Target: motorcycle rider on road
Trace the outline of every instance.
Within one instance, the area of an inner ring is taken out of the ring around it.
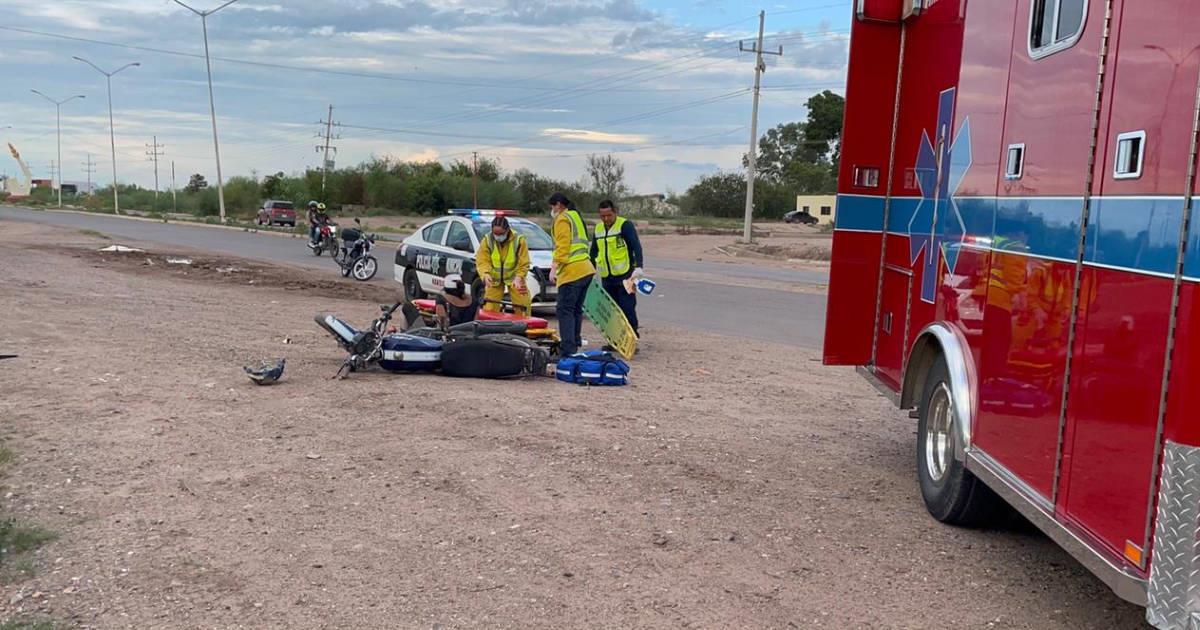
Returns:
[[[324,203],[320,203],[314,200],[308,203],[307,218],[310,228],[310,246],[314,246],[317,244],[319,231],[320,226],[329,221],[329,217],[326,211],[326,207]]]

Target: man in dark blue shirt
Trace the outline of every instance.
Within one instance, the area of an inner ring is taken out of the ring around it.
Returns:
[[[591,257],[601,277],[603,287],[620,307],[629,323],[637,334],[639,326],[636,311],[636,294],[630,291],[626,281],[635,276],[640,276],[644,265],[643,251],[634,222],[618,216],[617,209],[612,201],[606,200],[599,205],[600,222],[596,225],[590,251]]]

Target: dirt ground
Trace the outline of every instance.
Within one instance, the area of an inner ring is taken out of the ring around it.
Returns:
[[[913,424],[846,369],[823,368],[816,352],[648,325],[629,388],[579,388],[543,378],[517,381],[459,381],[432,375],[356,374],[346,381],[330,381],[343,355],[312,319],[314,312],[333,311],[364,324],[378,308],[350,282],[304,286],[288,268],[193,256],[191,266],[164,264],[164,251],[101,257],[92,251],[103,243],[79,234],[9,222],[0,251],[0,350],[22,355],[0,364],[0,435],[15,454],[0,504],[22,521],[41,523],[60,536],[37,553],[34,577],[0,586],[0,622],[37,614],[87,628],[1137,628],[1142,611],[1122,602],[1048,540],[1023,528],[975,531],[940,526],[925,514],[914,479]],[[275,387],[255,388],[240,367],[260,357],[287,357],[285,380]],[[47,241],[84,249],[46,251]]]

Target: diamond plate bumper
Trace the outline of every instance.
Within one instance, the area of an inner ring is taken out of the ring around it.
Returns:
[[[1147,596],[1147,621],[1161,630],[1200,630],[1200,448],[1177,444],[1169,441],[1165,444],[1161,486],[1159,491],[1151,570]]]

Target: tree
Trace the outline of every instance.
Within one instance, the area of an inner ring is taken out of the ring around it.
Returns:
[[[831,163],[835,165],[840,161],[840,141],[844,120],[845,98],[828,90],[815,95],[807,100],[808,116],[805,125],[805,132],[808,139],[817,142],[824,143],[825,149],[824,154],[828,156]]]
[[[827,90],[807,100],[808,114],[806,121],[782,124],[768,131],[759,141],[759,174],[768,181],[788,187],[798,194],[832,193],[836,188],[836,175],[840,158],[840,139],[844,114],[844,98]]]
[[[190,178],[189,182],[185,187],[185,191],[189,193],[196,193],[203,189],[208,188],[208,183],[202,174],[193,174]]]
[[[820,161],[820,147],[814,148],[808,141],[805,123],[794,122],[779,125],[769,130],[759,141],[759,155],[757,159],[757,170],[761,176],[774,181],[782,181],[791,164],[798,161],[813,163]]]
[[[501,176],[501,170],[498,161],[489,159],[485,157],[476,159],[474,170],[472,167],[472,163],[460,160],[456,160],[450,167],[449,172],[452,176],[470,178],[473,176],[473,169],[481,182],[491,182],[498,181]]]
[[[261,186],[262,192],[265,197],[269,199],[277,199],[282,196],[283,182],[285,174],[281,171],[274,174],[266,176],[263,180]]]
[[[745,208],[746,180],[744,173],[723,172],[703,177],[687,191],[689,212],[697,214],[722,217],[734,217],[741,216]]]
[[[617,159],[610,155],[588,155],[586,166],[591,192],[602,198],[613,200],[626,195],[629,189],[625,181],[625,172],[624,165]]]

